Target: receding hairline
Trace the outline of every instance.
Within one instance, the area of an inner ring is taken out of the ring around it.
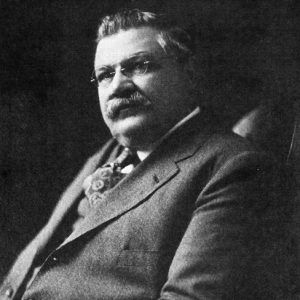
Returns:
[[[168,31],[160,28],[158,28],[149,24],[142,24],[142,25],[126,28],[121,28],[114,32],[108,35],[106,35],[102,37],[99,39],[97,37],[96,42],[97,44],[102,40],[118,34],[123,32],[127,32],[132,30],[136,30],[149,29],[153,31],[157,32],[157,34],[159,34]]]
[[[111,37],[116,37],[120,34],[132,31],[136,31],[145,29],[146,30],[151,30],[153,34],[151,40],[149,34],[143,34],[140,40],[144,39],[146,45],[148,42],[149,44],[149,49],[141,50],[142,51],[137,50],[137,52],[133,54],[136,55],[148,55],[152,56],[158,54],[159,54],[158,49],[161,49],[166,55],[167,53],[163,45],[164,41],[161,37],[161,33],[158,29],[151,26],[145,25],[147,26],[142,26],[135,28],[136,27],[125,29],[121,29],[117,32],[111,35],[106,36],[101,39],[98,43],[97,46],[95,53],[94,64],[96,60],[96,55],[99,48],[98,48],[100,45],[100,49],[103,42],[108,41]],[[150,43],[155,43],[156,45],[157,46],[151,45]]]
[[[165,31],[173,27],[179,26],[174,19],[167,14],[157,13],[147,11],[143,11],[138,9],[131,9],[129,10],[125,9],[109,15],[107,15],[102,18],[98,28],[96,41],[97,43],[106,36],[112,35],[122,29],[124,30],[128,30],[132,28],[139,28],[145,26]]]
[[[98,28],[96,43],[98,45],[100,41],[106,37],[112,36],[122,31],[126,31],[131,29],[150,28],[158,32],[156,40],[165,53],[172,54],[180,60],[184,61],[195,54],[195,41],[194,36],[190,35],[186,28],[182,27],[179,21],[169,14],[160,14],[142,11],[138,9],[131,10],[124,10],[107,16],[102,19]]]

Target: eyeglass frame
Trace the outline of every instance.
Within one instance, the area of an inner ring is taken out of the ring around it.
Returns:
[[[141,76],[147,73],[150,66],[154,67],[159,68],[161,67],[157,60],[155,59],[150,59],[149,57],[142,62],[146,66],[144,71],[143,72],[134,74],[134,70],[125,72],[128,67],[129,66],[125,66],[120,69],[120,72],[125,76],[129,78],[131,78],[135,76]],[[116,73],[116,69],[111,68],[114,70],[110,72],[108,72],[108,74],[113,76],[109,77],[110,80],[107,85],[101,85],[99,80],[97,79],[96,72],[97,71],[93,70],[90,80],[90,82],[98,88],[99,86],[105,88],[109,86],[113,79]],[[132,59],[140,57],[138,56],[132,56],[126,60],[120,63],[120,64],[129,63]],[[159,60],[170,59],[178,60],[176,57],[172,56],[164,56],[159,59]],[[134,65],[134,63],[139,63],[136,61],[131,63]],[[106,68],[109,69],[109,67]]]

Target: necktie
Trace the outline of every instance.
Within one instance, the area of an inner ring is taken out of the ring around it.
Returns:
[[[117,159],[110,163],[104,165],[99,168],[92,174],[86,178],[83,184],[83,188],[85,193],[85,197],[81,200],[78,206],[78,213],[81,218],[83,218],[92,210],[96,207],[99,202],[106,196],[107,192],[115,186],[120,180],[126,176],[126,174],[121,172],[124,167],[138,162],[137,155],[132,153],[128,148],[125,148],[117,158]],[[77,223],[74,224],[76,227]]]
[[[86,179],[83,185],[85,192],[87,198],[91,207],[96,206],[99,201],[101,201],[108,191],[112,188],[126,175],[121,172],[122,168],[123,168],[131,162],[133,158],[132,152],[126,147],[122,152],[117,158],[114,162],[105,164],[105,165],[99,168],[91,175]]]

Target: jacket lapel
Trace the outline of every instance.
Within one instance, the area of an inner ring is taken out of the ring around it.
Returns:
[[[132,209],[141,203],[148,200],[150,195],[174,177],[180,170],[177,165],[178,161],[185,159],[193,155],[198,148],[202,145],[207,136],[207,134],[203,127],[199,126],[199,120],[194,120],[190,121],[172,135],[142,162],[128,175],[113,188],[93,212],[86,216],[81,225],[61,244],[59,248],[84,234],[109,221],[123,214]]]
[[[133,172],[128,175],[108,193],[104,200],[97,206],[93,212],[86,216],[85,220],[83,222],[64,242],[61,246],[75,239],[85,233],[103,224],[112,219],[117,217],[133,208],[143,201],[156,190],[172,178],[178,171],[178,169],[175,163],[171,161],[165,161],[160,165],[163,169],[160,170],[158,166],[148,168],[147,166],[139,165]]]

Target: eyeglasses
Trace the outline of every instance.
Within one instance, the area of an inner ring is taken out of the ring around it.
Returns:
[[[151,71],[160,67],[160,65],[152,60],[144,58],[138,57],[130,58],[122,63],[123,66],[121,67],[120,72],[127,77],[130,78],[137,76],[141,76]],[[97,72],[93,71],[90,81],[97,87],[105,88],[109,86],[113,79],[117,71],[112,67],[105,67],[97,71]],[[170,58],[169,56],[161,58],[162,59]]]

